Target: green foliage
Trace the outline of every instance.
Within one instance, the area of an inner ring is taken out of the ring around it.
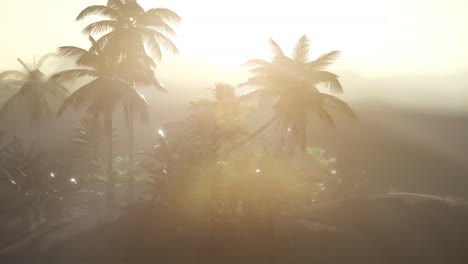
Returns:
[[[355,114],[345,102],[334,96],[321,92],[318,88],[325,87],[335,94],[343,92],[338,76],[323,69],[336,59],[340,51],[333,51],[309,62],[309,40],[305,35],[298,40],[290,58],[273,39],[269,41],[274,55],[270,62],[258,59],[246,62],[254,76],[242,85],[258,86],[238,97],[233,85],[217,83],[213,90],[213,98],[190,102],[189,113],[185,120],[169,123],[159,133],[159,144],[151,149],[140,153],[148,158],[143,162],[133,163],[133,146],[130,139],[129,156],[113,157],[113,133],[112,116],[116,108],[122,108],[133,137],[133,115],[145,121],[148,115],[147,102],[144,96],[135,88],[136,84],[150,85],[165,92],[165,88],[159,83],[154,72],[156,64],[153,58],[162,59],[162,48],[177,55],[178,49],[169,37],[176,34],[170,25],[181,21],[176,12],[163,8],[145,10],[135,1],[109,1],[108,6],[94,5],[83,9],[76,19],[81,20],[94,14],[107,18],[90,24],[83,29],[92,45],[87,49],[71,46],[63,46],[58,49],[58,56],[73,58],[78,68],[61,71],[48,78],[38,69],[50,55],[45,56],[31,67],[18,59],[25,71],[6,71],[0,74],[1,86],[20,88],[2,107],[2,113],[20,99],[28,107],[32,119],[38,121],[44,113],[51,114],[48,95],[64,99],[69,91],[61,84],[84,77],[93,78],[67,97],[58,111],[59,116],[68,108],[85,108],[89,118],[81,120],[81,125],[73,128],[74,134],[70,141],[80,149],[80,155],[88,165],[87,171],[75,179],[66,168],[52,168],[48,162],[47,155],[36,151],[33,145],[25,149],[21,141],[16,140],[3,146],[0,150],[1,202],[4,207],[19,212],[25,224],[48,221],[61,214],[65,197],[77,190],[92,190],[91,204],[106,194],[111,202],[113,190],[121,190],[135,181],[148,183],[153,201],[169,209],[178,219],[201,219],[213,221],[248,219],[271,217],[287,209],[305,207],[322,198],[324,191],[342,183],[335,167],[338,160],[326,157],[324,149],[308,147],[306,143],[306,130],[310,114],[315,113],[332,127],[336,126],[329,109],[336,109],[355,119]],[[289,131],[303,151],[302,161],[297,156],[287,156],[283,145],[277,152],[253,147],[241,153],[231,152],[275,122],[279,122],[282,140]],[[249,109],[242,100],[256,94],[262,100],[273,100],[274,117],[258,131],[250,134],[247,119]],[[107,157],[101,153],[106,144]]]
[[[131,167],[129,165],[127,156],[120,156],[113,159],[113,174],[115,177],[115,187],[118,189],[122,189],[126,186],[128,182],[128,178],[131,172],[135,177],[136,182],[150,182],[150,175],[137,164],[136,164]],[[96,189],[96,193],[105,193],[106,186],[108,182],[108,178],[105,176],[107,173],[107,169],[106,165],[100,162],[94,162],[97,169],[94,174],[89,175],[89,179],[95,179],[97,185]]]
[[[80,120],[81,126],[74,126],[73,130],[75,134],[71,138],[71,142],[79,147],[81,152],[80,154],[90,161],[88,162],[92,164],[102,158],[100,151],[104,145],[106,141],[106,137],[103,125],[97,118],[90,118]]]
[[[326,158],[324,150],[317,148],[308,148],[307,167],[298,169],[293,158],[282,155],[272,153],[266,150],[245,152],[241,155],[226,156],[222,153],[211,152],[183,137],[176,137],[172,138],[161,133],[159,145],[144,154],[152,159],[142,163],[142,167],[152,174],[151,191],[155,201],[171,209],[184,219],[212,219],[225,220],[240,219],[247,217],[262,217],[273,212],[278,213],[282,210],[307,206],[316,201],[324,190],[340,182],[332,180],[336,175],[335,164],[337,159],[331,158]]]
[[[35,151],[34,144],[31,144],[28,148],[24,147],[22,141],[16,139],[0,148],[0,178],[1,182],[0,186],[3,198],[1,208],[11,214],[22,218],[23,224],[28,227],[52,221],[63,214],[63,200],[73,192],[75,188],[76,181],[70,181],[69,168],[65,167],[52,168],[47,161],[47,154]]]

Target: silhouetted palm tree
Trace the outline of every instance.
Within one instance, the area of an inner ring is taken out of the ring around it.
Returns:
[[[131,104],[135,109],[137,114],[143,118],[147,118],[147,103],[143,95],[133,88],[129,86],[127,82],[120,77],[120,68],[117,60],[109,55],[100,48],[91,36],[90,40],[93,44],[89,51],[76,47],[70,46],[60,47],[58,51],[60,56],[68,56],[76,58],[76,64],[85,68],[68,70],[57,73],[51,77],[59,82],[74,80],[85,76],[94,77],[95,79],[84,85],[74,92],[70,97],[66,99],[62,106],[59,110],[58,115],[62,114],[64,110],[70,107],[78,108],[81,107],[87,107],[87,112],[93,115],[103,115],[108,144],[107,154],[108,192],[108,204],[112,207],[114,200],[114,190],[115,180],[113,174],[112,135],[113,131],[112,124],[112,118],[113,112],[119,105],[127,109]]]
[[[216,83],[213,90],[214,100],[201,99],[190,103],[190,113],[185,123],[185,130],[190,131],[189,133],[192,137],[196,137],[206,144],[217,144],[222,153],[226,153],[226,150],[230,148],[233,143],[248,134],[247,125],[245,118],[247,108],[242,104],[240,99],[235,93],[235,88],[228,84],[220,83]]]
[[[285,55],[278,44],[270,38],[270,44],[275,55],[270,63],[260,59],[249,60],[246,65],[253,68],[249,71],[256,75],[240,86],[251,85],[261,87],[245,92],[243,96],[255,95],[276,98],[273,108],[275,112],[273,118],[248,137],[235,145],[238,147],[257,135],[276,121],[280,123],[282,130],[281,134],[288,130],[292,132],[300,147],[301,151],[305,154],[306,144],[306,129],[310,112],[314,112],[330,126],[335,127],[334,119],[328,111],[329,107],[335,108],[351,117],[357,118],[350,107],[343,101],[334,96],[320,92],[318,86],[323,85],[329,88],[331,92],[342,93],[342,88],[338,76],[323,69],[334,61],[340,51],[333,51],[324,55],[313,61],[308,61],[309,49],[309,39],[304,35],[296,44],[291,58]]]
[[[96,35],[94,34],[102,35],[97,42],[100,48],[104,48],[111,51],[114,55],[118,54],[124,57],[132,56],[136,54],[146,53],[145,48],[145,43],[152,55],[159,59],[162,57],[161,45],[170,52],[174,53],[178,53],[177,48],[167,35],[175,35],[174,30],[170,27],[168,23],[178,23],[181,19],[176,13],[169,9],[163,8],[154,8],[146,11],[135,1],[112,1],[108,6],[100,5],[89,6],[80,12],[76,19],[77,21],[81,20],[90,15],[101,15],[110,19],[95,22],[85,27],[83,31],[85,34]]]
[[[174,12],[168,9],[162,8],[154,8],[146,11],[135,1],[108,1],[107,6],[99,5],[90,6],[81,11],[75,20],[81,20],[89,15],[98,14],[109,18],[109,20],[98,21],[87,26],[83,31],[85,34],[104,34],[97,41],[98,45],[102,48],[108,51],[111,56],[115,56],[121,60],[121,64],[126,66],[124,71],[126,80],[133,86],[143,77],[150,80],[150,84],[159,90],[165,92],[165,90],[154,77],[153,66],[155,66],[150,57],[146,56],[146,52],[145,45],[150,50],[152,55],[158,59],[162,58],[161,45],[172,53],[178,53],[176,46],[166,35],[175,35],[174,30],[170,27],[168,23],[176,23],[180,21],[180,17]],[[131,105],[126,112],[126,119],[129,130],[129,166],[133,166],[134,146],[134,127],[133,123],[134,111]],[[135,67],[138,58],[146,57],[146,62],[149,66],[143,69]],[[131,196],[133,191],[133,175],[129,176],[129,191]]]
[[[38,61],[34,61],[30,67],[19,58],[18,61],[24,69],[24,71],[10,70],[0,73],[0,80],[4,81],[11,88],[20,87],[16,93],[6,101],[0,110],[0,115],[11,109],[14,105],[18,106],[20,104],[27,108],[27,113],[35,129],[36,137],[36,141],[38,141],[39,135],[39,124],[44,115],[51,116],[51,107],[50,96],[61,100],[65,99],[69,92],[63,85],[47,77],[40,69],[46,60],[55,56],[55,54],[49,53],[40,58]]]

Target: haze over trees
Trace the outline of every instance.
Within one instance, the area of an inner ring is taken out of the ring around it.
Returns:
[[[212,83],[211,97],[191,101],[182,111],[182,118],[175,118],[156,127],[138,126],[136,119],[144,123],[155,116],[173,116],[165,109],[154,113],[144,93],[153,88],[161,98],[172,91],[158,80],[157,66],[163,62],[164,55],[180,53],[171,37],[176,36],[176,25],[182,21],[176,11],[165,8],[144,9],[137,1],[108,0],[107,5],[95,4],[77,12],[76,21],[95,19],[81,31],[90,42],[87,47],[63,46],[29,65],[18,58],[24,71],[10,70],[0,72],[0,88],[15,92],[0,105],[0,117],[30,122],[31,136],[23,138],[11,132],[6,121],[0,135],[0,209],[0,233],[6,234],[0,241],[0,260],[22,263],[35,259],[41,263],[131,263],[135,261],[173,263],[307,263],[312,260],[319,261],[351,259],[359,241],[369,246],[373,241],[357,236],[356,225],[366,233],[374,231],[361,226],[354,211],[366,221],[380,220],[376,230],[390,223],[403,233],[405,226],[391,218],[393,212],[400,214],[419,209],[412,201],[420,201],[430,213],[448,221],[453,216],[468,218],[466,204],[440,198],[398,193],[363,197],[362,183],[368,180],[365,169],[356,173],[345,170],[351,159],[343,161],[330,155],[330,150],[312,144],[319,140],[318,132],[325,134],[345,123],[350,132],[359,121],[354,109],[339,96],[349,88],[341,85],[337,74],[326,69],[338,59],[341,51],[332,51],[310,60],[310,39],[305,35],[299,37],[289,57],[272,38],[268,42],[272,53],[271,60],[251,59],[244,64],[252,76],[240,84]],[[73,67],[46,74],[40,68],[50,58],[56,63],[73,61]],[[51,132],[55,142],[46,145],[41,140],[44,130],[52,126],[61,127]],[[381,255],[365,252],[363,260],[376,260]],[[146,140],[144,148],[135,147],[135,139]],[[449,239],[455,253],[461,254],[456,242]],[[388,208],[395,211],[384,212],[385,219],[373,217]],[[307,253],[307,244],[315,246],[314,256]],[[340,252],[335,256],[327,252],[335,248]],[[384,231],[381,238],[392,241]],[[419,222],[425,215],[416,215]],[[347,217],[353,221],[348,226]]]

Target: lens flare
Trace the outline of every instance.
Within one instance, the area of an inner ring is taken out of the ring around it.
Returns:
[[[159,129],[158,132],[159,135],[163,137],[165,137],[164,131],[161,129]]]

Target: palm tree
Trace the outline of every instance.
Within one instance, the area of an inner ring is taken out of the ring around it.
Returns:
[[[170,27],[168,23],[176,23],[180,22],[180,18],[174,11],[164,8],[154,8],[146,11],[135,1],[109,1],[108,6],[100,5],[96,5],[90,6],[81,11],[75,20],[79,21],[91,15],[101,15],[107,17],[108,20],[98,21],[90,24],[83,29],[83,33],[90,35],[102,35],[97,42],[100,48],[104,48],[112,51],[113,56],[120,56],[124,58],[138,54],[146,53],[145,46],[149,49],[152,55],[158,59],[162,58],[161,44],[166,49],[173,53],[178,53],[177,48],[167,35],[175,35],[174,30]]]
[[[247,126],[245,116],[247,109],[242,103],[240,98],[235,93],[235,89],[232,85],[221,83],[216,83],[213,90],[214,100],[203,99],[191,102],[190,109],[190,114],[185,123],[185,130],[193,137],[197,137],[206,144],[217,144],[219,149],[225,154],[227,150],[238,140],[248,134]]]
[[[76,145],[80,148],[80,155],[84,158],[88,165],[87,173],[90,178],[91,182],[91,188],[92,192],[90,201],[92,202],[92,207],[94,207],[96,202],[96,177],[95,173],[97,168],[96,164],[98,164],[102,158],[101,151],[107,141],[107,139],[104,128],[102,124],[98,118],[94,117],[90,117],[80,120],[81,126],[75,126],[73,129],[75,133],[71,138],[71,142]]]
[[[146,11],[135,1],[108,1],[107,6],[99,5],[90,6],[81,11],[75,20],[79,21],[90,15],[98,14],[107,17],[109,20],[104,20],[93,23],[84,28],[83,33],[92,35],[97,34],[102,35],[97,41],[98,45],[120,60],[122,65],[128,66],[123,72],[128,83],[133,86],[143,77],[148,80],[150,84],[159,90],[165,92],[165,89],[156,80],[152,69],[155,65],[153,61],[146,54],[145,43],[154,58],[162,59],[161,45],[174,54],[178,53],[176,46],[166,35],[175,35],[174,30],[170,27],[168,23],[178,23],[181,19],[176,13],[168,9],[162,8],[154,8]],[[134,111],[131,105],[126,112],[126,119],[129,131],[129,167],[133,166],[134,154],[134,127],[133,123]],[[152,67],[145,67],[145,69],[134,67],[138,59],[144,57],[147,65]],[[131,197],[133,192],[133,182],[134,178],[130,174],[129,181],[129,192]]]
[[[30,67],[20,59],[18,57],[18,61],[22,66],[25,71],[10,70],[0,73],[0,80],[4,82],[10,88],[20,87],[18,91],[4,103],[0,110],[0,114],[4,114],[14,106],[21,104],[27,108],[27,113],[34,128],[35,128],[36,140],[39,144],[39,123],[45,115],[50,117],[52,112],[51,107],[50,96],[63,100],[69,95],[69,91],[61,84],[47,77],[40,69],[45,62],[56,54],[49,53],[40,58],[37,62],[36,59]]]
[[[340,52],[334,51],[323,55],[314,61],[309,61],[309,39],[304,35],[298,41],[295,46],[292,57],[287,57],[276,42],[270,38],[270,42],[274,55],[271,62],[259,59],[248,60],[246,66],[253,67],[250,71],[255,75],[239,86],[251,85],[260,87],[243,93],[243,96],[258,95],[262,97],[277,98],[273,106],[275,114],[268,122],[248,137],[238,143],[232,150],[240,146],[259,134],[276,121],[282,128],[281,136],[284,136],[285,131],[291,131],[304,155],[306,148],[306,130],[310,112],[314,112],[330,126],[335,127],[334,119],[327,109],[330,107],[335,108],[352,118],[357,118],[350,107],[343,101],[334,96],[320,92],[318,86],[323,85],[335,93],[342,93],[343,89],[336,75],[323,69],[334,61]]]
[[[0,152],[0,178],[7,179],[14,191],[15,199],[10,200],[12,205],[20,210],[22,217],[22,224],[29,228],[33,224],[37,224],[33,221],[39,219],[43,213],[41,210],[41,204],[47,201],[50,192],[52,195],[56,193],[51,190],[56,186],[51,186],[47,178],[48,174],[44,170],[44,160],[47,154],[42,152],[38,153],[35,149],[35,144],[33,143],[28,147],[24,146],[22,141],[15,138],[12,142],[1,147]]]
[[[64,110],[71,107],[75,108],[86,107],[88,113],[95,116],[104,115],[104,125],[107,137],[107,163],[108,185],[108,205],[112,206],[114,202],[114,193],[115,181],[113,173],[113,161],[112,138],[113,133],[112,122],[113,111],[119,106],[126,108],[132,105],[140,117],[147,118],[147,103],[143,95],[128,85],[126,81],[120,78],[120,68],[117,60],[108,55],[105,51],[100,48],[94,39],[90,37],[93,46],[88,50],[72,46],[65,46],[58,49],[59,56],[67,56],[75,58],[78,66],[87,67],[63,71],[55,74],[51,77],[58,82],[70,81],[82,77],[87,76],[95,78],[93,80],[79,88],[67,98],[59,110],[58,115],[60,116]]]

